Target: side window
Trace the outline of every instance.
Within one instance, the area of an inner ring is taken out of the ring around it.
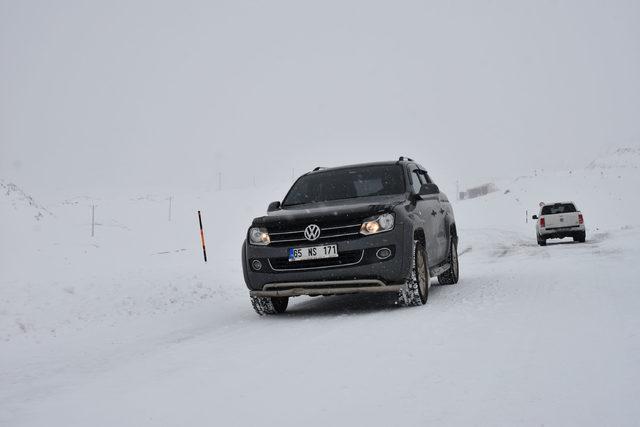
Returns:
[[[433,183],[432,179],[431,179],[426,171],[424,171],[424,175],[426,180],[426,183],[431,183],[429,184]]]
[[[428,182],[426,178],[426,172],[425,172],[421,170],[417,172],[419,172],[419,176],[421,185],[423,185],[427,183]]]
[[[417,194],[420,192],[420,189],[422,185],[421,180],[421,175],[418,170],[413,170],[411,174],[412,188],[414,193]]]

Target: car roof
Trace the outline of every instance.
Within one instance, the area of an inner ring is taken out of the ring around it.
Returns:
[[[385,161],[373,162],[354,164],[345,165],[333,167],[319,167],[308,173],[310,174],[334,170],[351,169],[356,168],[376,166],[389,166],[401,164],[416,163],[412,161],[402,160],[398,160],[394,161]]]
[[[551,206],[563,204],[574,204],[575,206],[575,203],[571,201],[563,201],[561,202],[556,202],[544,203],[543,207],[544,206]]]
[[[576,210],[580,211],[579,210],[577,206],[574,202],[570,201],[565,201],[561,202],[556,202],[544,203],[543,201],[544,204],[540,206],[540,212],[545,208],[543,207],[550,206],[561,205],[570,204],[574,206]]]

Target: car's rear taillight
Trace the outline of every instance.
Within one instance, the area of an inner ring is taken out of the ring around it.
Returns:
[[[539,224],[541,228],[544,228],[546,226],[545,219],[546,218],[541,217],[539,220]]]
[[[582,214],[580,214],[578,215],[579,223],[580,225],[584,224],[584,219]]]

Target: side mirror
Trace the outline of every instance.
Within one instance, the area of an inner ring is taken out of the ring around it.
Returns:
[[[268,207],[267,212],[272,212],[280,209],[281,205],[281,202],[279,201],[275,201],[271,203],[270,203]]]
[[[533,215],[532,218],[534,220],[538,220],[538,215]]]
[[[419,194],[420,196],[424,196],[438,194],[440,193],[439,187],[436,184],[432,183],[427,183],[422,185]]]

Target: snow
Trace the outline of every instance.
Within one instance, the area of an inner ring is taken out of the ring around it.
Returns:
[[[461,284],[433,287],[426,307],[399,308],[390,295],[294,298],[286,315],[266,318],[254,315],[243,281],[239,257],[242,240],[251,217],[263,214],[268,203],[284,194],[288,184],[231,191],[171,194],[137,192],[103,196],[65,195],[37,201],[15,185],[0,195],[0,287],[0,424],[15,426],[259,425],[470,425],[634,425],[640,416],[640,314],[640,223],[637,218],[640,163],[631,149],[615,151],[580,170],[542,172],[496,183],[501,190],[485,197],[454,203],[460,237]],[[536,245],[533,222],[524,220],[536,212],[539,201],[574,200],[585,216],[588,243],[553,242],[545,248]],[[201,261],[196,211],[202,211],[210,263]],[[96,205],[96,231],[91,238],[91,205]],[[172,196],[172,219],[168,220],[168,196]]]

